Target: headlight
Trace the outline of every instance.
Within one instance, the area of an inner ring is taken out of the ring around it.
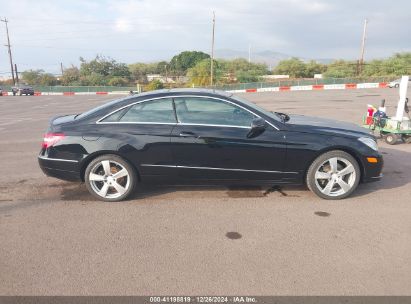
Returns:
[[[362,137],[357,139],[372,149],[376,151],[378,151],[378,147],[376,141],[373,139],[369,137]]]

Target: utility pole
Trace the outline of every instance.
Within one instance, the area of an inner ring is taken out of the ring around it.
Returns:
[[[248,55],[248,61],[250,64],[251,60],[251,44],[249,44]]]
[[[359,62],[358,74],[360,74],[362,72],[364,61],[365,46],[366,38],[367,29],[368,21],[369,20],[365,19],[363,33],[361,46],[361,50]]]
[[[9,57],[11,70],[12,78],[14,86],[15,84],[15,80],[13,66],[12,56],[11,49],[10,41],[9,37],[8,26],[8,21],[5,17],[5,19],[0,19],[0,21],[4,22],[6,27],[7,39],[7,43],[9,44],[5,45],[5,46],[9,47],[8,48]]]
[[[167,68],[167,64],[164,65],[165,71],[165,80],[167,84],[168,82],[168,75]]]
[[[19,83],[19,80],[17,66],[18,65],[14,64],[14,68],[16,81],[16,85],[20,84]]]
[[[64,73],[63,65],[61,61],[60,65],[61,71],[61,72],[62,77]]]
[[[213,77],[214,53],[214,46],[215,28],[215,13],[213,10],[213,19],[212,34],[212,38],[211,55],[211,70],[210,81],[210,85],[213,86]]]

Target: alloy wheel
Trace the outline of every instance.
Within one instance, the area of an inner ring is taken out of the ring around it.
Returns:
[[[351,190],[354,185],[356,181],[356,172],[354,167],[352,163],[348,160],[344,158],[338,157],[332,157],[321,164],[318,168],[315,173],[315,184],[320,191],[325,195],[330,196],[339,196],[344,194]]]
[[[123,195],[129,189],[130,185],[130,175],[126,168],[118,162],[111,160],[102,160],[94,165],[89,174],[89,182],[91,187],[96,194],[104,198],[114,199],[119,197]]]

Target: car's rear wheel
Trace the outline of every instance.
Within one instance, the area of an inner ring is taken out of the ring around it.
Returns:
[[[95,197],[101,200],[112,202],[119,201],[126,199],[134,190],[136,182],[137,182],[135,170],[130,164],[119,156],[109,154],[111,155],[104,155],[97,158],[90,162],[85,171],[85,180],[88,191]]]
[[[318,196],[325,199],[334,200],[341,199],[349,196],[357,187],[359,183],[361,174],[358,162],[349,154],[343,151],[335,150],[320,155],[310,166],[307,173],[306,181],[308,188]]]

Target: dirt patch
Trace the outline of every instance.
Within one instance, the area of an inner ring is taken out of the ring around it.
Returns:
[[[227,191],[227,195],[232,198],[246,198],[263,197],[265,196],[263,191],[262,191],[261,187],[251,187],[253,186],[245,187],[241,187],[233,186],[228,188],[230,189]]]
[[[92,198],[90,194],[86,188],[84,184],[81,184],[77,186],[71,186],[73,185],[67,186],[62,185],[62,189],[60,195],[61,199],[67,201],[74,201],[78,200],[83,201],[87,201],[91,199]]]

